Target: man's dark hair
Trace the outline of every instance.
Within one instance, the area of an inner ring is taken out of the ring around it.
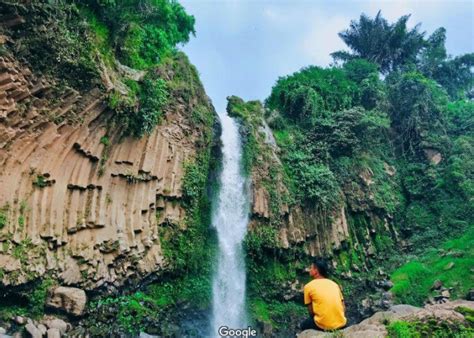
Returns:
[[[329,275],[329,268],[328,264],[326,260],[322,258],[315,258],[312,263],[318,270],[319,274],[327,278]]]

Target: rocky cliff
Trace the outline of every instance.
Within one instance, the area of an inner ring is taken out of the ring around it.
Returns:
[[[245,170],[252,179],[252,218],[245,242],[249,275],[248,283],[252,300],[251,309],[255,317],[281,334],[291,334],[284,329],[297,325],[291,318],[303,315],[300,308],[303,284],[308,281],[307,268],[312,257],[323,256],[332,264],[331,277],[343,286],[343,293],[349,296],[347,315],[351,323],[368,316],[375,311],[388,308],[394,300],[420,305],[435,293],[430,284],[441,277],[456,293],[456,298],[464,297],[472,285],[462,275],[473,256],[465,245],[472,222],[472,174],[468,168],[472,130],[464,127],[472,118],[472,103],[466,97],[450,98],[441,86],[421,73],[399,72],[381,81],[378,66],[366,60],[360,59],[327,68],[309,66],[293,74],[278,79],[265,103],[246,101],[234,96],[228,98],[228,113],[240,120],[244,147]],[[443,246],[453,251],[457,249],[465,261],[450,277],[442,275],[456,265],[447,258],[420,258],[437,264],[428,267],[418,261],[410,262],[389,281],[389,273],[406,259],[414,259],[408,254],[421,253],[425,247],[437,248],[444,241]]]
[[[28,28],[50,10],[59,10],[55,8],[2,4],[2,8],[11,12],[2,17],[0,71],[0,276],[2,285],[18,285],[48,275],[62,284],[79,286],[88,289],[118,287],[127,281],[140,279],[150,274],[163,272],[170,263],[164,256],[159,229],[175,223],[181,230],[186,228],[186,212],[183,202],[183,178],[186,164],[195,161],[198,153],[210,151],[214,111],[193,68],[185,56],[178,53],[167,62],[146,72],[155,74],[169,85],[169,96],[159,125],[141,137],[128,136],[116,118],[117,114],[111,101],[111,95],[121,91],[126,97],[128,88],[123,83],[140,82],[146,71],[137,72],[115,61],[106,65],[99,54],[95,56],[99,71],[96,79],[85,79],[89,86],[78,86],[64,80],[59,73],[52,74],[41,70],[35,64],[42,54],[19,54]],[[182,80],[193,91],[193,95],[187,95],[186,88],[175,86]],[[40,29],[37,38],[47,39],[47,32]],[[209,117],[204,121],[196,110]],[[47,16],[44,20],[54,21],[55,17]]]
[[[285,165],[281,159],[282,151],[275,140],[272,129],[267,124],[264,107],[258,102],[246,102],[236,97],[230,97],[228,109],[230,113],[242,121],[241,131],[245,142],[244,148],[251,152],[248,166],[249,174],[252,179],[252,216],[249,228],[257,234],[265,227],[273,231],[276,239],[275,246],[283,250],[297,250],[308,257],[321,256],[336,257],[333,261],[334,268],[348,268],[350,262],[345,256],[350,249],[361,258],[359,262],[354,262],[353,267],[357,270],[367,269],[370,259],[375,257],[378,250],[383,250],[383,246],[378,241],[383,237],[397,241],[397,231],[393,225],[392,215],[378,206],[372,186],[374,182],[374,173],[368,168],[355,173],[357,180],[338,192],[339,201],[328,208],[323,207],[315,203],[297,203],[292,191],[300,187],[292,187],[285,170]],[[384,179],[393,180],[396,173],[395,167],[383,162],[384,168],[382,174]],[[354,224],[360,219],[362,224]]]

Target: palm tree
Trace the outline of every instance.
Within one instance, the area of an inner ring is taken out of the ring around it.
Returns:
[[[340,32],[339,35],[346,44],[351,49],[352,53],[345,51],[338,51],[331,54],[335,60],[346,61],[357,58],[363,58],[380,65],[380,72],[387,73],[409,63],[415,63],[417,54],[424,45],[424,32],[419,32],[419,24],[409,31],[406,24],[411,15],[402,16],[396,23],[392,24],[382,17],[380,10],[374,19],[371,18],[364,14],[361,15],[359,21],[351,21],[350,26],[347,30]]]

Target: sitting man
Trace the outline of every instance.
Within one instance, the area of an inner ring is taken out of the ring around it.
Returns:
[[[309,273],[313,280],[304,286],[304,302],[307,306],[310,317],[301,323],[301,330],[314,329],[314,330],[327,331],[339,329],[345,326],[347,321],[344,313],[345,309],[343,297],[339,286],[333,281],[328,278],[328,266],[325,260],[321,259],[315,259],[311,265]]]

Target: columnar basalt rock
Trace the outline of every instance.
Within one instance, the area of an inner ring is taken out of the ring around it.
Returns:
[[[16,285],[51,272],[67,284],[75,284],[89,289],[104,286],[119,286],[127,279],[146,275],[164,268],[166,264],[159,240],[159,225],[172,223],[184,226],[185,211],[180,201],[182,197],[183,164],[196,156],[196,143],[202,136],[202,130],[191,125],[186,115],[191,108],[184,103],[170,106],[166,112],[164,121],[152,133],[141,138],[121,137],[119,127],[109,128],[113,113],[106,105],[106,93],[97,89],[82,93],[70,88],[59,88],[52,79],[36,75],[12,56],[1,56],[0,61],[0,207],[7,223],[0,229],[0,269],[4,272],[1,276],[3,285]]]
[[[384,241],[396,241],[398,235],[393,223],[393,216],[379,205],[375,195],[378,182],[371,168],[361,168],[356,174],[356,181],[341,183],[340,190],[336,192],[331,205],[320,203],[316,200],[297,201],[298,190],[302,187],[292,187],[291,174],[285,166],[285,149],[280,149],[267,122],[272,123],[272,113],[268,111],[257,101],[246,102],[235,96],[229,97],[228,112],[241,120],[241,132],[244,142],[244,150],[248,149],[247,157],[251,160],[250,168],[252,200],[249,230],[257,233],[276,231],[276,243],[268,244],[277,248],[290,251],[294,249],[309,256],[319,256],[334,257],[332,261],[335,268],[344,264],[344,269],[353,268],[357,271],[366,268],[366,258],[375,257],[378,251],[383,250]],[[389,177],[396,175],[395,168],[384,162],[384,170]],[[348,255],[359,258],[359,266],[350,266]],[[346,258],[338,259],[341,254]],[[289,138],[286,142],[295,142]],[[360,220],[360,225],[355,223]]]

